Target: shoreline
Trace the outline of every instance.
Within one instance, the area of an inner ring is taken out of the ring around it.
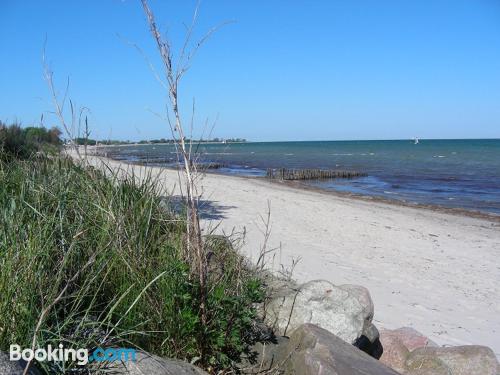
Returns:
[[[500,216],[499,214],[456,207],[449,207],[433,204],[417,203],[371,195],[331,190],[309,185],[299,181],[280,181],[267,179],[266,177],[253,176],[249,176],[234,174],[219,173],[215,170],[209,170],[204,172],[206,174],[220,176],[225,176],[251,180],[253,179],[265,181],[271,184],[276,184],[289,187],[300,190],[306,190],[344,198],[355,199],[370,202],[377,202],[418,209],[422,209],[454,215],[483,219],[500,223]],[[97,154],[93,154],[96,156],[124,164],[153,168],[160,168],[176,171],[178,169],[168,166],[153,166],[124,160],[120,160]]]
[[[347,196],[313,188],[306,189],[287,183],[271,183],[262,178],[206,173],[200,181],[203,196],[201,201],[202,223],[206,231],[216,228],[218,233],[245,232],[245,239],[241,248],[242,253],[254,262],[263,241],[262,217],[266,216],[269,201],[271,208],[271,235],[268,242],[268,249],[277,249],[267,261],[271,269],[278,272],[284,268],[294,267],[293,277],[300,283],[316,279],[325,279],[336,285],[347,284],[361,284],[369,289],[375,305],[375,324],[380,328],[413,327],[440,345],[464,345],[469,344],[488,345],[500,358],[500,341],[497,334],[500,330],[500,305],[497,297],[500,293],[500,275],[498,261],[500,253],[500,233],[497,219],[478,217],[378,200]],[[178,170],[132,164],[101,157],[89,157],[89,164],[99,167],[104,163],[112,169],[141,178],[148,175],[160,180],[166,194],[178,194]]]
[[[285,183],[294,188],[315,191],[320,193],[324,193],[346,198],[363,200],[369,202],[377,202],[410,208],[421,209],[453,215],[482,219],[500,223],[500,215],[495,214],[482,211],[476,211],[463,208],[447,207],[433,204],[415,203],[399,200],[375,196],[330,190],[324,189],[306,184],[296,183],[292,181],[285,181]],[[272,183],[281,183],[279,182],[269,181]]]

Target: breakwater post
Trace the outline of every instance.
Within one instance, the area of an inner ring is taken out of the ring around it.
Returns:
[[[309,180],[322,179],[345,178],[350,178],[361,177],[366,176],[366,173],[356,171],[342,170],[335,170],[313,169],[291,169],[283,168],[273,169],[269,168],[266,172],[266,177],[271,179],[286,180]]]

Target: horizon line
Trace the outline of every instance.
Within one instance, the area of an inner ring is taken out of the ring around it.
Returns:
[[[415,137],[411,138],[402,138],[380,139],[325,139],[303,140],[251,140],[228,142],[229,143],[279,143],[308,142],[366,142],[381,141],[379,142],[388,141],[411,141],[415,140]],[[423,138],[417,137],[419,141],[448,141],[471,140],[500,140],[500,137],[458,138]],[[157,140],[157,138],[136,140],[110,139],[106,139],[95,140],[98,142],[107,142],[111,141],[122,142],[126,142],[130,144],[137,144],[142,141],[146,141]],[[192,142],[213,143],[225,143],[221,141],[214,141],[207,139],[193,139]],[[161,142],[156,144],[170,144],[174,142]],[[173,140],[164,138],[168,141],[172,141]],[[227,138],[224,140],[231,139],[233,138]]]

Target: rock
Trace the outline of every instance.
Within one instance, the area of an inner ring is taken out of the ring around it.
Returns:
[[[381,362],[397,371],[402,372],[405,370],[405,365],[409,352],[408,348],[403,344],[402,340],[395,335],[386,335],[382,329],[380,336],[380,341],[383,348],[383,352],[380,358]]]
[[[380,361],[390,367],[406,375],[497,375],[497,360],[492,350],[486,347],[478,346],[440,347],[417,331],[409,327],[404,327],[394,330],[380,329],[380,340],[384,349]]]
[[[373,343],[374,342],[381,337],[379,331],[374,324],[371,323],[370,325],[363,330],[363,334],[369,341]]]
[[[410,369],[405,369],[402,373],[405,375],[452,375],[448,367],[440,360],[437,358],[430,357],[423,361],[419,358],[415,363],[411,358],[408,362]]]
[[[353,345],[378,360],[382,355],[384,349],[379,339],[379,332],[375,325],[371,324],[365,329],[364,328],[362,335],[356,339]]]
[[[363,308],[363,313],[365,317],[370,317],[370,323],[373,318],[374,312],[374,305],[369,292],[365,287],[359,285],[349,284],[343,284],[338,287],[346,291],[357,299]]]
[[[208,373],[191,364],[179,360],[163,358],[143,352],[136,352],[136,361],[130,361],[115,363],[108,369],[106,369],[107,373],[113,374],[140,375],[208,375]]]
[[[26,366],[26,362],[23,360],[11,361],[8,354],[4,352],[0,351],[0,375],[22,375],[24,370]],[[29,369],[28,374],[33,375],[38,375],[40,374],[38,370],[32,364]]]
[[[442,374],[451,375],[498,375],[498,362],[494,353],[490,348],[482,346],[471,345],[469,346],[445,347],[433,347],[419,348],[411,352],[407,358],[405,374],[412,375],[428,374],[420,372],[423,369],[434,368],[438,371],[442,372],[442,368],[447,370]]]
[[[410,327],[402,327],[394,330],[384,329],[380,329],[380,337],[383,344],[385,338],[392,337],[397,339],[410,351],[423,347],[437,347],[437,344],[432,341],[422,334],[414,329]]]
[[[398,373],[384,365],[328,331],[312,324],[304,324],[294,330],[287,345],[285,352],[281,354],[284,358],[279,362],[284,363],[282,368],[284,375],[398,375]]]
[[[265,343],[259,342],[254,345],[251,349],[251,355],[247,358],[243,360],[239,367],[246,374],[260,374],[265,373],[276,367],[279,367],[279,363],[285,358],[285,355],[289,338],[280,336],[274,338],[274,340]]]
[[[380,359],[381,362],[398,371],[403,372],[409,352],[418,348],[425,347],[436,347],[437,345],[422,334],[414,329],[409,327],[404,327],[393,330],[385,329],[380,329],[380,341],[383,347],[383,353]]]
[[[349,343],[353,343],[370,327],[374,312],[373,303],[367,289],[360,286],[348,285],[336,286],[325,280],[314,280],[301,285],[295,288],[283,291],[267,303],[265,320],[267,324],[274,328],[277,334],[284,335],[289,335],[300,326],[305,323],[311,323],[319,326],[333,333]]]

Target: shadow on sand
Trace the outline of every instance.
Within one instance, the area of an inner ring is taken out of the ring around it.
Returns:
[[[199,200],[199,204],[200,218],[203,220],[221,220],[227,217],[225,214],[229,209],[235,208],[235,206],[230,206],[217,204],[215,201],[207,200]],[[167,206],[169,210],[179,214],[184,211],[185,203],[182,197],[177,195],[177,196],[162,197],[162,202]]]

